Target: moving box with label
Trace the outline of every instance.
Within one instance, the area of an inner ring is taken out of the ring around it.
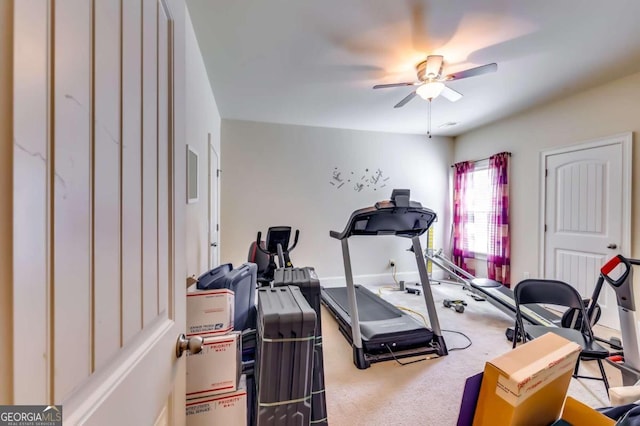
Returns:
[[[570,380],[581,349],[579,345],[552,333],[547,333],[512,350],[501,356],[486,363],[473,422],[473,426],[518,425],[548,425],[557,420],[560,416]]]
[[[223,394],[190,400],[186,401],[186,426],[200,426],[223,425],[243,426],[247,424],[247,394],[243,375],[237,390],[235,391]]]
[[[199,335],[203,337],[225,334],[234,329],[234,292],[228,289],[200,290],[196,288],[197,284],[193,284],[187,290],[187,337]]]
[[[206,337],[201,352],[195,354],[187,353],[186,366],[187,371],[186,384],[186,398],[190,399],[236,391],[240,372],[240,332],[233,332],[226,335]]]

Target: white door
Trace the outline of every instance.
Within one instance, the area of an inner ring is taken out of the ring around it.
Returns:
[[[220,175],[219,164],[219,158],[211,139],[211,133],[208,134],[209,154],[209,248],[209,268],[211,269],[219,264],[219,195],[219,179]]]
[[[62,0],[57,1],[23,0],[15,2],[14,52],[14,404],[62,404],[65,424],[184,424],[184,362],[175,355],[176,337],[185,330],[185,297],[183,252],[185,183],[182,86],[183,70],[180,60],[184,5],[181,0]]]
[[[544,277],[564,281],[576,287],[584,298],[591,297],[602,266],[610,258],[619,253],[628,253],[630,247],[629,224],[630,220],[629,185],[629,165],[630,135],[624,135],[544,154],[544,163],[546,167],[544,255]],[[613,291],[606,283],[597,301],[602,309],[602,316],[599,323],[609,327],[619,329],[616,299]]]

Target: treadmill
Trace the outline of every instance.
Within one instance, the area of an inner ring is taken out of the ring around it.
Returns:
[[[425,208],[418,202],[410,200],[410,191],[406,189],[393,189],[391,200],[378,202],[375,206],[361,209],[353,212],[343,232],[330,231],[330,236],[341,241],[347,287],[321,289],[321,300],[336,319],[341,332],[353,347],[353,363],[360,369],[367,369],[371,363],[427,354],[447,355],[448,351],[441,331],[419,238],[425,233],[436,219],[436,215],[432,210]],[[422,292],[427,308],[431,329],[427,327],[410,315],[402,311],[364,287],[354,284],[349,251],[348,239],[353,236],[377,236],[379,235],[393,235],[411,239],[422,286]]]

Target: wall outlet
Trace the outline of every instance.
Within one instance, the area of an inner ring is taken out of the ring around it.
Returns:
[[[525,279],[529,279],[530,277],[530,273],[528,272],[523,272],[523,278]]]
[[[389,262],[389,267],[393,268],[394,266],[395,268],[395,264],[396,264],[394,259],[390,259]]]

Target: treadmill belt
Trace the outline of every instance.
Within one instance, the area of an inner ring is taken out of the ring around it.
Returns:
[[[436,350],[430,345],[433,340],[433,332],[418,321],[364,287],[356,285],[355,290],[359,316],[362,341],[366,356],[373,362],[391,357],[388,349],[392,347],[396,357],[411,356],[418,354],[432,353]],[[322,301],[336,319],[340,330],[350,343],[352,341],[351,320],[348,315],[349,307],[346,286],[336,288],[322,288]],[[410,351],[406,354],[401,354],[400,351]]]
[[[374,321],[387,320],[391,318],[397,318],[403,315],[401,311],[381,298],[368,291],[362,291],[359,285],[355,285],[357,297],[356,295],[358,313],[360,321]],[[337,287],[335,288],[324,288],[323,290],[328,293],[337,305],[345,312],[349,312],[349,306],[346,287]]]

